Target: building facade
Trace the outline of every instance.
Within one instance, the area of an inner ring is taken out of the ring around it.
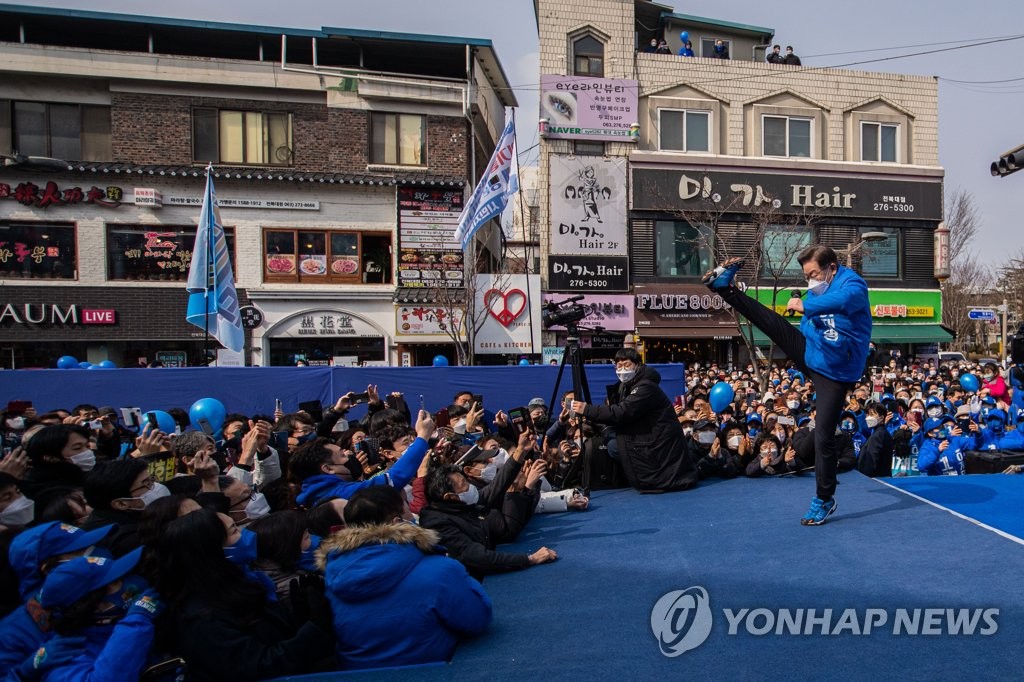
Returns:
[[[698,283],[702,274],[729,256],[747,259],[740,276],[759,300],[782,309],[793,290],[805,286],[796,254],[811,242],[828,244],[870,283],[876,344],[898,346],[906,352],[928,352],[951,335],[941,327],[941,295],[936,274],[935,231],[943,217],[943,170],[938,163],[938,92],[935,78],[765,63],[774,30],[680,14],[646,0],[601,0],[579,7],[537,0],[541,81],[540,163],[541,223],[552,227],[542,238],[547,290],[604,297],[614,291],[629,305],[649,360],[738,362],[746,349],[740,334],[752,335],[720,299]],[[672,55],[644,51],[651,38],[668,40]],[[729,59],[705,57],[719,39],[729,48]],[[695,57],[677,56],[684,33],[694,46]],[[753,333],[752,342],[765,346],[768,340]]]
[[[300,30],[37,8],[0,10],[0,220],[0,362],[6,367],[48,367],[65,354],[95,363],[108,358],[123,367],[160,359],[164,364],[205,365],[220,346],[184,320],[187,278],[208,164],[212,170],[247,328],[244,355],[223,361],[257,365],[322,364],[428,364],[436,353],[452,354],[445,324],[431,304],[433,290],[464,287],[464,254],[452,237],[466,192],[486,162],[504,123],[504,107],[517,104],[489,40],[340,29]]]

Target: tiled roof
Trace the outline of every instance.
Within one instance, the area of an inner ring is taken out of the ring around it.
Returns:
[[[465,183],[465,179],[414,172],[376,173],[321,173],[301,171],[287,168],[261,168],[214,166],[214,177],[220,179],[233,179],[257,181],[277,181],[384,186],[407,185],[462,187]],[[69,162],[67,170],[85,173],[196,178],[205,177],[205,167],[182,165],[151,165],[105,162]]]

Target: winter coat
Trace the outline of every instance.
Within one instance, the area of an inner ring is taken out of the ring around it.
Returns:
[[[642,492],[662,492],[689,489],[697,483],[698,475],[695,465],[685,452],[684,437],[671,401],[660,387],[660,373],[646,365],[641,365],[632,379],[624,384],[620,382],[609,388],[609,402],[601,405],[586,404],[583,416],[598,423],[613,426],[616,430],[620,462],[631,486]]]
[[[894,439],[885,424],[877,426],[861,448],[857,461],[857,469],[863,474],[870,477],[887,477],[892,475],[892,465],[894,449]]]
[[[1009,398],[1009,393],[1006,383],[1002,377],[997,375],[992,381],[983,381],[982,387],[990,390],[989,395],[997,401],[1007,401]]]
[[[30,656],[34,654],[41,645],[53,635],[49,628],[49,620],[50,612],[40,606],[35,596],[0,620],[0,679],[4,679],[10,670],[18,666]]]
[[[154,626],[152,617],[141,613],[129,614],[113,625],[93,625],[71,636],[85,636],[84,651],[67,663],[50,670],[43,679],[47,682],[79,682],[95,680],[136,680],[145,668],[154,636]]]
[[[965,452],[975,447],[975,437],[953,436],[948,439],[950,445],[941,453],[938,448],[940,440],[933,438],[926,438],[918,453],[918,470],[923,474],[930,475],[962,475],[966,473],[964,461]]]
[[[461,563],[437,553],[436,547],[439,537],[436,532],[407,523],[346,528],[325,539],[318,551],[318,565],[324,570],[327,594],[332,606],[338,658],[345,669],[362,669],[420,664],[450,659],[460,638],[480,634],[488,628],[492,618],[492,603],[480,584],[468,575]]]
[[[825,292],[819,295],[808,290],[803,303],[804,312],[800,325],[801,331],[806,339],[804,362],[808,368],[836,381],[845,382],[857,382],[863,374],[872,330],[872,322],[866,282],[851,269],[840,265],[835,276]]]
[[[297,503],[307,508],[311,508],[322,502],[337,498],[347,499],[360,489],[375,485],[389,485],[401,489],[413,480],[421,462],[429,447],[427,442],[421,438],[416,438],[392,467],[385,473],[367,480],[355,482],[345,481],[332,474],[318,474],[302,481],[302,490],[296,498]]]

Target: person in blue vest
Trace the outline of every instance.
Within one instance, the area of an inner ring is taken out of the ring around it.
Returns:
[[[871,312],[866,283],[856,272],[839,264],[835,250],[823,245],[810,245],[796,257],[808,282],[805,298],[790,297],[786,312],[801,313],[803,317],[798,330],[787,319],[748,296],[735,285],[734,278],[744,263],[743,259],[730,259],[705,275],[702,281],[781,348],[815,387],[816,427],[813,433],[815,454],[816,493],[807,512],[801,520],[802,525],[821,525],[836,509],[835,493],[837,467],[836,430],[849,391],[862,376],[868,354],[872,328]]]
[[[922,429],[925,434],[924,442],[920,448],[917,462],[918,470],[923,474],[931,476],[938,475],[962,475],[966,473],[964,461],[965,451],[975,448],[975,438],[971,436],[964,436],[951,416],[947,415],[939,418],[929,418]]]

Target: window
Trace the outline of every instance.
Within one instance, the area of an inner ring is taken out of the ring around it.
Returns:
[[[426,116],[406,114],[373,113],[371,120],[372,135],[371,163],[393,165],[426,165]]]
[[[268,282],[339,283],[370,283],[389,284],[392,279],[392,251],[391,234],[347,231],[313,230],[289,230],[269,229],[264,231],[264,278]]]
[[[717,38],[702,38],[700,44],[700,57],[713,58],[715,55],[714,48]],[[727,52],[731,58],[732,47],[731,40],[722,39]]]
[[[0,223],[0,278],[73,279],[77,278],[76,241],[76,230],[75,226],[32,223]]]
[[[889,235],[889,239],[865,243],[860,252],[860,273],[872,277],[889,277],[896,278],[900,276],[899,257],[901,251],[899,241],[900,230],[896,228],[869,228],[865,227],[860,230],[861,235],[866,232],[883,232]]]
[[[811,243],[811,229],[801,227],[785,226],[769,226],[764,232],[761,245],[761,277],[773,279],[799,279],[803,277],[802,266],[798,263],[797,258],[801,251]]]
[[[763,116],[763,156],[800,157],[807,158],[811,157],[811,119],[776,116]]]
[[[274,113],[196,108],[193,112],[193,156],[195,161],[226,163],[274,165],[291,165],[293,161],[292,130],[292,115],[288,113]]]
[[[714,231],[711,227],[692,226],[688,223],[677,221],[655,221],[655,243],[656,275],[660,277],[685,278],[693,278],[700,277],[714,266],[713,257]]]
[[[197,228],[193,226],[108,225],[106,238],[108,280],[149,281],[187,281],[192,258]],[[235,269],[235,248],[234,227],[225,227],[225,234],[233,270]]]
[[[603,142],[599,142],[584,140],[575,140],[573,143],[573,147],[575,155],[603,156],[605,153],[605,145]]]
[[[898,125],[861,122],[862,161],[877,161],[893,163],[897,162],[897,149]]]
[[[572,44],[573,66],[573,75],[596,77],[604,77],[603,65],[604,61],[604,45],[594,37],[588,34],[574,40]]]
[[[110,107],[102,106],[0,100],[0,153],[17,153],[29,156],[42,156],[71,161],[109,161],[111,157]]]
[[[659,109],[660,126],[659,149],[692,152],[710,152],[710,125],[711,113],[706,111],[698,111]]]

